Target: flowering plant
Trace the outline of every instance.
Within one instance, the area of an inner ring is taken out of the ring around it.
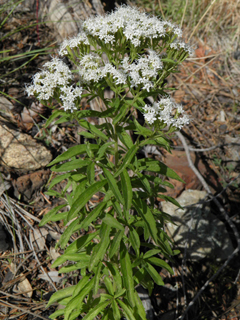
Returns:
[[[63,273],[79,270],[80,280],[77,284],[63,289],[53,294],[48,305],[57,302],[66,307],[56,311],[51,318],[63,315],[65,320],[75,319],[80,315],[89,320],[101,315],[103,319],[120,319],[123,315],[128,319],[146,319],[146,313],[135,289],[140,284],[151,293],[154,284],[163,285],[162,279],[154,266],[164,268],[172,274],[172,269],[159,255],[168,259],[175,253],[171,248],[171,242],[164,230],[164,224],[170,217],[156,207],[155,199],[159,194],[165,192],[164,186],[174,187],[163,177],[169,177],[182,181],[176,173],[161,162],[151,159],[138,159],[138,152],[146,145],[156,145],[170,151],[171,147],[167,135],[180,128],[189,121],[182,108],[170,98],[165,89],[166,77],[190,54],[191,48],[181,40],[181,30],[169,22],[160,20],[127,6],[123,6],[110,14],[91,18],[83,23],[83,30],[77,37],[64,41],[59,51],[60,57],[67,57],[76,67],[72,73],[68,66],[57,57],[44,65],[45,69],[34,76],[33,83],[27,89],[28,95],[35,95],[43,104],[50,105],[55,99],[62,107],[51,115],[46,124],[47,126],[58,117],[60,122],[76,119],[83,130],[80,134],[95,141],[72,147],[50,163],[52,171],[62,173],[50,182],[48,194],[64,198],[65,204],[56,207],[46,214],[40,224],[41,226],[51,221],[63,220],[66,228],[60,239],[59,244],[66,251],[52,264],[54,268],[64,264],[58,272]],[[91,100],[95,98],[103,102],[104,108],[101,112],[90,110],[82,110],[79,106],[83,96]],[[65,179],[69,182],[61,194],[52,189],[54,185]],[[102,201],[93,207],[88,202],[98,191],[102,196]],[[104,120],[102,124],[94,125],[87,122],[86,117],[97,117]],[[141,125],[135,117],[136,109],[143,113],[146,125]],[[107,99],[104,94],[105,88],[110,88],[114,94],[112,99]],[[71,235],[78,232],[82,235],[67,246]],[[168,196],[161,194],[160,197],[179,206],[175,200]],[[73,85],[73,73],[79,75],[79,82]],[[138,137],[134,142],[128,131],[134,132]],[[155,100],[152,104],[144,102],[150,97]],[[63,212],[58,212],[63,208],[71,208]],[[105,293],[98,294],[101,287]]]

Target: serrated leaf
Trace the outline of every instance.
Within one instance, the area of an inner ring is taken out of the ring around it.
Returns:
[[[86,204],[96,192],[100,191],[100,190],[107,182],[107,180],[104,180],[96,182],[88,188],[76,199],[75,199],[74,203],[73,203],[68,215],[68,221],[69,221],[75,217]]]
[[[123,279],[124,288],[126,289],[126,293],[129,304],[133,307],[134,307],[135,303],[133,295],[134,295],[134,284],[132,270],[131,262],[129,254],[125,245],[123,241],[121,241],[120,246],[120,260],[121,270]]]
[[[123,195],[124,203],[125,210],[128,211],[130,210],[132,203],[132,195],[133,197],[131,181],[128,173],[126,169],[124,169],[120,175],[121,179],[121,183]]]

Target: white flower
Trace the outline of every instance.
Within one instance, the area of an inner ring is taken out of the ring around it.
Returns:
[[[132,87],[136,87],[140,85],[143,89],[149,91],[154,86],[154,82],[153,81],[158,75],[160,70],[162,69],[163,65],[160,58],[157,53],[153,50],[149,50],[149,54],[139,58],[137,61],[137,59],[132,63],[131,64],[128,57],[124,57],[122,61],[122,66],[125,72],[125,73],[129,73],[131,85]]]
[[[172,99],[168,98],[163,98],[158,102],[154,102],[152,106],[146,105],[145,104],[144,111],[144,117],[145,119],[150,125],[154,123],[157,119],[162,122],[169,126],[171,125],[177,128],[181,129],[184,125],[189,123],[189,119],[187,115],[183,114],[184,112],[182,106],[174,102]],[[176,118],[173,111],[177,111],[178,115],[178,117]]]
[[[67,40],[67,39],[64,40],[60,48],[59,53],[60,56],[63,56],[68,54],[68,52],[66,48],[68,47],[72,49],[79,48],[77,47],[84,46],[89,46],[90,44],[86,34],[83,32],[81,32],[75,37]]]

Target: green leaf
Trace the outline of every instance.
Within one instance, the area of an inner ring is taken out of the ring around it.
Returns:
[[[85,234],[87,235],[82,236],[69,245],[65,250],[65,253],[74,253],[82,249],[82,248],[87,246],[92,240],[94,238],[99,234],[99,230],[98,230],[93,233]]]
[[[148,129],[145,127],[141,126],[137,120],[135,119],[133,119],[135,126],[137,130],[135,131],[136,133],[144,136],[144,137],[148,137],[153,135],[153,131],[149,129]]]
[[[69,212],[68,217],[68,221],[69,221],[75,217],[77,216],[77,215],[80,211],[91,198],[96,192],[100,191],[100,190],[107,182],[107,180],[104,180],[96,182],[88,188],[76,199],[75,200]]]
[[[134,297],[134,284],[132,270],[131,262],[129,254],[125,245],[123,241],[121,241],[120,248],[120,261],[121,269],[123,280],[124,288],[126,289],[126,293],[129,304],[130,304],[133,308],[135,304]]]
[[[90,258],[91,257],[86,255],[85,258],[86,259],[83,259],[75,264],[70,265],[63,267],[59,270],[59,273],[70,273],[72,271],[79,270],[85,268],[89,266]]]
[[[132,147],[133,145],[132,139],[130,135],[127,132],[124,127],[120,126],[116,126],[116,132],[119,139],[128,149]]]
[[[65,173],[67,174],[63,174],[56,176],[53,180],[52,178],[50,185],[49,183],[48,189],[51,189],[53,186],[62,181],[69,178],[71,175],[71,173]]]
[[[145,201],[140,199],[141,198],[135,198],[133,201],[134,206],[136,210],[140,215],[143,219],[147,228],[149,231],[153,239],[157,244],[158,242],[158,231],[156,226],[156,222],[152,213],[150,209],[147,205]]]
[[[124,232],[120,230],[118,230],[113,240],[112,241],[109,252],[109,255],[108,253],[110,260],[118,250],[120,247],[120,243],[124,235]]]
[[[135,304],[134,312],[135,310],[134,314],[136,311],[136,315],[140,316],[140,319],[143,320],[147,320],[146,316],[146,312],[144,308],[143,304],[137,292],[136,293],[136,290],[134,295],[136,306]]]
[[[58,317],[64,314],[64,309],[60,309],[56,311],[49,316],[49,318],[54,320]]]
[[[64,298],[72,296],[72,295],[74,291],[76,286],[74,285],[69,287],[68,287],[60,290],[56,292],[51,296],[49,301],[46,307],[48,307],[54,303],[54,302],[64,299]]]
[[[75,253],[66,253],[64,252],[61,256],[56,259],[51,266],[51,268],[55,268],[60,265],[67,261],[72,261],[76,262],[81,261],[89,261],[89,257],[85,252]]]
[[[132,246],[137,256],[139,256],[140,243],[140,239],[138,234],[134,227],[130,226],[129,229],[129,239]]]
[[[107,215],[104,217],[102,221],[106,224],[113,228],[115,228],[123,231],[125,230],[122,224],[118,222],[117,218],[115,218],[109,214],[105,214]]]
[[[69,161],[62,164],[59,164],[52,166],[51,171],[56,172],[62,172],[75,170],[84,167],[88,166],[88,165],[93,162],[90,160],[75,159],[70,161]]]
[[[67,305],[65,309],[64,316],[64,320],[68,320],[71,314],[74,309],[80,309],[81,311],[81,305],[83,301],[83,300],[89,293],[93,287],[94,281],[93,283],[93,279],[90,280],[90,281],[82,283],[80,282],[82,286],[81,287],[78,291],[79,291],[79,293],[75,295]],[[85,284],[85,286],[82,285]]]
[[[139,170],[145,170],[155,172],[184,183],[184,182],[173,170],[169,168],[163,163],[153,159],[147,158],[145,159],[140,159],[139,161],[140,165]]]
[[[60,155],[49,164],[48,165],[48,166],[52,166],[53,165],[56,163],[67,160],[77,155],[80,155],[85,153],[86,151],[86,145],[78,145],[73,147],[72,147],[67,150],[67,151]],[[96,146],[97,148],[97,145]]]
[[[164,283],[161,277],[154,267],[150,264],[149,265],[148,261],[144,267],[154,281],[157,285],[164,285]]]
[[[91,223],[101,214],[104,209],[106,205],[107,204],[102,202],[99,204],[86,216],[81,224],[80,228],[83,229],[90,226]]]
[[[103,171],[107,179],[109,186],[117,200],[118,200],[119,203],[124,204],[124,201],[120,192],[118,188],[116,180],[114,178],[110,172],[105,168],[103,168]]]
[[[57,213],[60,209],[68,205],[66,204],[62,204],[64,205],[60,205],[50,210],[43,218],[39,224],[40,227],[44,225],[50,221],[52,221],[52,219]]]
[[[108,137],[94,125],[91,124],[87,121],[83,119],[79,121],[79,124],[83,127],[88,130],[97,137],[101,138],[103,141],[107,141],[108,139]]]
[[[170,274],[174,274],[173,270],[172,269],[164,260],[154,257],[151,257],[146,260],[146,261],[150,263],[151,264],[153,264],[163,268],[167,270]]]
[[[157,249],[153,249],[148,251],[144,254],[143,259],[147,259],[161,252],[161,249],[155,248]]]
[[[102,260],[107,250],[110,240],[109,233],[110,235],[111,227],[107,225],[104,223],[102,223],[100,231],[100,239],[101,237],[100,243],[95,246],[92,253],[89,266],[89,271],[92,271],[93,267],[95,267],[99,261],[100,260]]]
[[[67,113],[63,110],[54,110],[51,116],[50,116],[46,122],[44,127],[47,128],[53,121],[55,119],[60,116],[65,116],[66,114]]]
[[[117,302],[114,300],[112,300],[112,307],[114,316],[114,320],[121,320],[121,316]]]
[[[126,316],[127,320],[136,320],[136,319],[133,314],[132,310],[122,301],[119,299],[117,299],[118,304],[122,307],[124,315]]]
[[[94,162],[90,162],[87,168],[87,176],[89,184],[92,185],[94,183],[95,175],[95,164]]]
[[[101,270],[103,266],[102,263],[99,263],[99,264],[96,269],[94,279],[93,294],[94,295],[96,295],[98,293],[99,287],[99,283],[101,276]]]
[[[71,222],[71,223],[65,230],[61,236],[61,238],[59,240],[59,245],[60,245],[62,249],[66,246],[75,229],[75,228],[79,223],[80,219],[75,219],[75,220]]]
[[[104,278],[104,282],[108,292],[110,295],[114,296],[114,292],[112,283],[109,277],[107,276],[105,277]]]
[[[132,203],[132,195],[133,197],[131,181],[128,173],[126,169],[124,169],[120,175],[121,179],[121,183],[123,195],[124,202],[125,206],[125,210],[128,211],[130,210]]]
[[[125,105],[122,105],[119,112],[114,118],[113,123],[112,121],[113,125],[115,125],[122,120],[122,118],[126,116],[127,111],[129,107],[127,104],[123,104]]]
[[[123,162],[117,171],[114,175],[115,178],[119,176],[124,169],[127,168],[127,167],[131,162],[133,158],[138,150],[138,148],[139,148],[137,144],[136,144],[132,146],[128,151],[123,160]]]
[[[114,141],[109,141],[111,142],[108,142],[101,146],[99,150],[98,151],[96,160],[102,159],[103,156],[106,156],[105,153],[108,147],[114,144]]]
[[[94,139],[95,137],[93,134],[87,131],[82,131],[79,133],[77,134],[80,135],[90,139]]]
[[[101,312],[112,302],[110,301],[105,301],[99,304],[94,308],[88,312],[88,314],[82,319],[85,320],[92,320]]]
[[[111,263],[106,261],[107,262],[105,262],[109,271],[111,272],[114,282],[115,291],[116,293],[114,297],[116,298],[122,295],[123,295],[126,290],[122,288],[122,276],[116,266]]]

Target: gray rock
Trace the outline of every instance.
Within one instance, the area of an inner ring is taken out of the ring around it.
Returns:
[[[186,190],[176,199],[183,208],[184,206],[184,211],[178,208],[170,202],[162,202],[163,211],[171,215],[172,219],[175,224],[171,223],[167,223],[167,228],[177,247],[182,249],[187,248],[187,258],[189,258],[196,261],[209,256],[213,257],[218,260],[225,260],[234,250],[224,223],[222,222],[214,215],[210,211],[209,203],[203,201],[207,194],[205,191],[191,190]]]
[[[39,143],[30,136],[26,134],[18,132],[15,127],[7,123],[0,122],[0,163],[9,167],[16,169],[20,171],[25,171],[36,170],[47,165],[51,161],[52,157],[50,151],[46,149],[43,145]]]
[[[141,300],[144,308],[146,312],[146,316],[148,320],[153,320],[154,318],[154,312],[152,304],[150,298],[148,294],[148,291],[141,286],[138,286],[136,289]]]

